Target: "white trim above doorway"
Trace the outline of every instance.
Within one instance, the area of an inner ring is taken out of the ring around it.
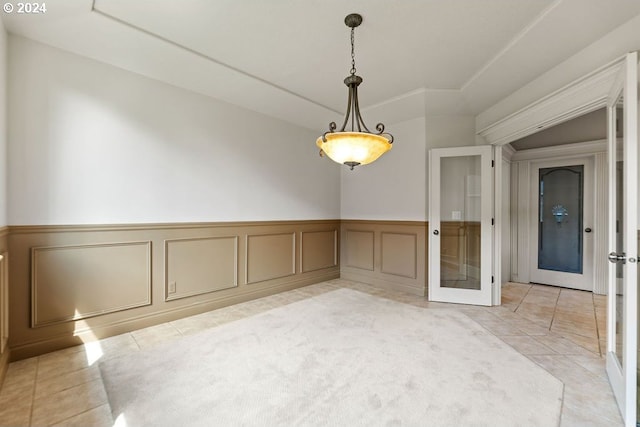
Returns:
[[[489,145],[504,145],[547,128],[567,121],[606,106],[610,89],[613,84],[624,61],[624,57],[620,57],[589,74],[559,89],[518,111],[490,125],[483,128],[477,132]]]

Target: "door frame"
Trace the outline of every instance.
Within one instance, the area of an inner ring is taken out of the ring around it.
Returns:
[[[551,160],[549,159],[532,162],[530,173],[530,194],[531,220],[529,225],[530,245],[529,267],[530,277],[530,282],[590,291],[594,291],[594,245],[593,232],[585,233],[583,228],[595,228],[595,203],[594,160],[591,156]],[[539,206],[537,185],[539,180],[538,174],[539,168],[570,166],[572,165],[580,165],[584,166],[583,193],[583,223],[581,231],[583,235],[583,269],[582,278],[577,278],[577,274],[565,273],[550,273],[538,271],[539,222],[537,219],[539,214],[538,210]],[[574,287],[558,282],[563,280]]]

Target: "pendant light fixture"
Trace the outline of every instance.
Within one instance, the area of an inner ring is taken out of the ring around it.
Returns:
[[[351,28],[351,66],[350,75],[344,79],[345,85],[349,88],[347,109],[342,127],[338,130],[335,122],[329,123],[329,130],[316,140],[316,144],[320,149],[321,157],[325,154],[334,161],[349,166],[352,171],[355,166],[364,165],[373,162],[386,152],[392,148],[393,136],[385,131],[385,127],[381,122],[376,125],[377,132],[371,132],[365,125],[360,113],[357,89],[363,79],[356,74],[354,46],[354,29],[362,23],[362,16],[358,14],[351,14],[345,17],[345,24]]]

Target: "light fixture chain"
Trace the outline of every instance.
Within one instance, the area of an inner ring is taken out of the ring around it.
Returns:
[[[355,75],[356,71],[355,62],[354,40],[354,29],[352,26],[351,31],[351,56],[352,62],[351,60],[352,66],[350,72],[351,75]]]

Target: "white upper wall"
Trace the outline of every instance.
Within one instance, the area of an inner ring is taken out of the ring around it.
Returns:
[[[340,216],[340,167],[318,157],[314,132],[247,110],[19,37],[11,35],[9,39],[9,164],[8,224],[13,225],[132,223],[217,221],[334,219]]]
[[[7,41],[8,37],[1,19],[0,21],[0,227],[6,226],[8,223],[7,217],[8,213],[7,203],[8,199],[7,192],[7,127],[7,72]]]
[[[475,145],[474,116],[431,116],[388,125],[387,130],[395,136],[394,148],[377,161],[369,165],[357,167],[352,171],[343,166],[341,200],[341,218],[346,219],[424,221],[428,219],[428,166],[427,162],[428,150],[435,148]]]
[[[341,219],[397,220],[424,220],[425,210],[425,136],[424,117],[387,126],[387,130],[394,135],[394,143],[392,149],[372,164],[357,167],[352,170],[342,165],[341,206]]]

